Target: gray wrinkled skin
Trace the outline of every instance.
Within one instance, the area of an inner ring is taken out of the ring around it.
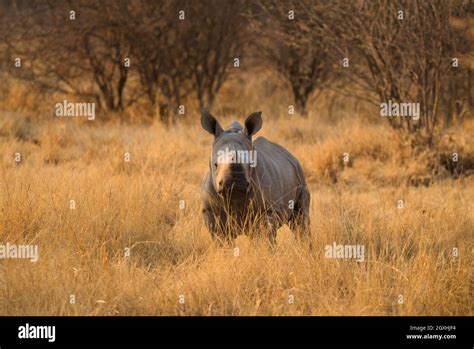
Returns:
[[[204,112],[201,118],[201,123],[204,129],[215,136],[209,163],[209,168],[202,182],[201,190],[202,204],[202,211],[205,223],[212,237],[220,242],[231,241],[239,234],[249,234],[249,226],[256,223],[260,225],[271,243],[275,242],[276,230],[286,223],[299,239],[309,239],[310,232],[309,227],[310,221],[309,217],[310,197],[302,168],[297,159],[284,148],[261,137],[252,142],[251,138],[262,126],[261,112],[251,114],[247,119],[243,128],[238,122],[234,122],[224,131],[215,118],[208,112]],[[218,163],[218,151],[226,149],[235,150],[255,150],[257,154],[256,166],[252,167],[247,163],[240,163],[224,164]]]

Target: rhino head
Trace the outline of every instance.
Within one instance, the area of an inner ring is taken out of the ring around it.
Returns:
[[[257,112],[253,113],[247,117],[244,128],[236,121],[232,122],[227,129],[224,130],[214,116],[212,116],[210,112],[206,111],[201,114],[201,124],[204,129],[214,136],[214,141],[212,147],[210,162],[210,172],[212,184],[216,192],[222,196],[247,193],[251,187],[252,171],[256,165],[257,159],[257,154],[252,145],[252,136],[260,130],[262,123],[261,112]]]

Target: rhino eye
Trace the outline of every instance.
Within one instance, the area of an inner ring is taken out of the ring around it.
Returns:
[[[217,170],[217,166],[218,166],[217,162],[215,163],[214,164],[214,170]]]

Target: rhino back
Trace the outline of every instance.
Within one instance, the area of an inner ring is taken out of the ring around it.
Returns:
[[[263,197],[267,206],[270,205],[272,209],[280,214],[291,213],[289,206],[290,200],[296,201],[302,190],[306,185],[302,168],[297,159],[287,150],[281,146],[271,142],[263,137],[259,137],[253,142],[254,148],[257,152],[257,165],[253,177],[255,184]]]

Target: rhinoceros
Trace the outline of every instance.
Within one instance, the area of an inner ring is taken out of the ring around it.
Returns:
[[[277,229],[286,223],[295,234],[298,240],[307,240],[310,245],[310,220],[309,216],[310,196],[302,167],[297,159],[283,147],[262,137],[252,140],[252,138],[262,127],[261,112],[255,112],[248,116],[243,127],[236,121],[232,122],[229,127],[224,130],[214,116],[208,110],[201,113],[201,124],[204,129],[214,136],[208,170],[203,179],[201,187],[202,211],[205,223],[212,237],[222,243],[233,241],[240,234],[247,234],[251,238],[255,238],[255,231],[263,232],[263,237],[268,238],[271,245],[275,244]],[[263,229],[252,229],[257,225]]]

